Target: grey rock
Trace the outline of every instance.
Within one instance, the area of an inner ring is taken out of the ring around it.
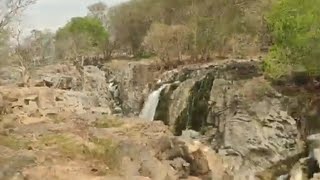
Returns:
[[[105,71],[107,75],[107,81],[111,83],[112,82],[117,82],[117,89],[114,90],[114,96],[118,100],[120,100],[123,113],[127,115],[132,114],[139,114],[142,107],[141,106],[143,102],[145,96],[149,95],[144,93],[144,89],[145,91],[146,84],[153,82],[157,74],[152,69],[152,65],[137,62],[137,63],[134,62],[130,63],[125,63],[115,67],[107,64],[103,67],[103,71]]]
[[[181,138],[182,136],[182,138],[193,139],[198,139],[200,137],[200,133],[196,131],[192,130],[185,130],[183,131],[182,132]]]
[[[304,148],[300,139],[296,122],[283,107],[282,100],[284,97],[274,90],[263,78],[259,77],[261,74],[256,62],[230,62],[223,65],[194,67],[187,68],[177,71],[172,71],[163,75],[163,82],[169,79],[171,82],[180,81],[176,88],[165,90],[159,104],[163,107],[168,107],[166,111],[161,107],[161,113],[164,121],[176,135],[188,128],[199,131],[206,136],[211,133],[210,138],[206,138],[224,160],[230,175],[233,175],[235,179],[245,179],[249,177],[253,178],[255,173],[262,172],[278,163],[299,155],[303,153]],[[196,137],[189,133],[184,132],[182,136]],[[214,133],[206,132],[211,129],[215,129]]]

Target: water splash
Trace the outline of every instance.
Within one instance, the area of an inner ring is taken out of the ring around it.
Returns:
[[[158,106],[160,94],[161,94],[162,90],[166,88],[169,84],[164,84],[158,89],[154,91],[148,96],[147,101],[146,101],[142,110],[139,117],[143,119],[149,120],[152,121],[154,120],[154,118],[157,106]]]

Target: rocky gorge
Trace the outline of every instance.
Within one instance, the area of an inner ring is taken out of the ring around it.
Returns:
[[[216,62],[186,65],[162,72],[150,63],[139,61],[112,62],[97,66],[86,64],[81,71],[71,64],[62,64],[47,66],[32,72],[29,86],[19,87],[19,78],[5,75],[7,70],[2,70],[0,91],[1,97],[0,150],[5,156],[0,158],[0,179],[40,179],[44,176],[48,179],[129,179],[153,179],[157,180],[196,179],[291,179],[295,180],[320,178],[318,162],[320,158],[319,151],[320,137],[317,133],[318,107],[317,102],[309,103],[308,98],[286,93],[264,77],[261,62],[257,60],[226,60]]]

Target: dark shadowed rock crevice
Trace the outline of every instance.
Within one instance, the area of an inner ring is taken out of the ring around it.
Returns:
[[[147,86],[148,83],[153,82],[155,78],[157,73],[152,71],[152,65],[136,62],[121,62],[117,63],[106,64],[102,69],[106,72],[106,78],[109,83],[109,81],[113,82],[113,81],[117,82],[119,93],[118,97],[119,99],[120,105],[124,115],[130,116],[139,114],[141,109],[141,105],[144,99],[148,94],[145,90],[149,90]]]
[[[175,134],[177,135],[181,135],[183,130],[187,129],[191,129],[196,131],[200,131],[206,126],[206,122],[207,116],[209,112],[209,108],[207,99],[209,99],[212,85],[214,77],[211,72],[202,78],[197,81],[195,81],[193,85],[190,89],[188,93],[188,97],[185,101],[186,105],[184,109],[181,111],[176,120],[174,126],[175,128],[173,129]],[[174,111],[174,107],[170,107],[173,108],[169,110],[169,114],[173,109]],[[174,100],[179,101],[179,99],[175,98],[173,98]],[[172,122],[171,120],[171,125],[173,125]],[[169,118],[170,120],[170,115]]]

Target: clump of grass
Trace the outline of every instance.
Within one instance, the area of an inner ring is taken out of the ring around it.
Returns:
[[[78,141],[70,136],[64,134],[59,135],[46,135],[40,139],[40,143],[47,146],[56,146],[58,151],[59,151],[64,155],[68,157],[73,159],[78,158],[90,160],[95,160],[103,162],[111,168],[116,168],[118,165],[118,158],[117,145],[110,140],[101,139],[93,138],[90,142],[92,146],[88,146],[87,144]]]
[[[51,147],[52,146],[56,146],[59,151],[65,155],[71,158],[75,158],[80,155],[81,155],[81,150],[82,146],[81,144],[76,142],[76,140],[69,136],[65,134],[61,134],[57,135],[52,134],[50,135],[46,135],[40,138],[40,145],[43,145]]]
[[[29,147],[30,143],[29,141],[21,139],[16,138],[16,137],[0,135],[0,145],[7,147],[14,150],[27,149]]]
[[[123,125],[123,122],[120,121],[116,119],[112,118],[105,117],[101,119],[100,119],[95,122],[94,123],[94,127],[101,128],[106,128],[119,127]]]
[[[114,168],[118,167],[119,163],[119,154],[118,145],[110,140],[106,139],[93,138],[91,141],[95,145],[94,148],[86,148],[86,149],[85,153],[87,157],[95,159],[101,160],[107,164],[110,168]]]

